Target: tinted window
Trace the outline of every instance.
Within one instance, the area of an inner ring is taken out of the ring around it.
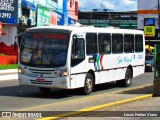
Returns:
[[[111,52],[111,35],[109,34],[105,34],[102,33],[98,34],[99,50],[99,53],[102,54],[112,53]]]
[[[112,52],[115,53],[122,53],[123,51],[123,35],[121,34],[112,34]]]
[[[129,53],[135,52],[134,51],[134,35],[131,35],[127,34],[129,35],[125,34],[124,37],[124,52]]]
[[[143,36],[141,35],[135,35],[135,51],[138,52],[142,52],[143,50]]]
[[[86,49],[87,49],[86,53],[89,54],[93,54],[97,53],[97,34],[95,33],[87,33],[86,36]]]

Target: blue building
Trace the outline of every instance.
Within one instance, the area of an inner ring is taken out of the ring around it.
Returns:
[[[22,26],[40,26],[52,24],[55,25],[61,25],[74,23],[74,22],[78,20],[76,18],[75,21],[73,17],[73,19],[68,16],[69,11],[68,10],[67,3],[68,5],[68,0],[21,0],[21,8],[19,10],[19,25]],[[78,12],[78,7],[77,10]]]

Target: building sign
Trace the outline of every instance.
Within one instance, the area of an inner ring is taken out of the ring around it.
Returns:
[[[79,22],[83,24],[119,24],[117,25],[122,24],[128,24],[133,25],[131,24],[137,25],[137,21],[135,20],[110,20],[112,21],[106,20],[93,20],[83,19],[79,19]]]
[[[37,19],[37,26],[42,26],[51,24],[50,23],[50,11],[46,8],[39,5],[38,6]]]
[[[72,18],[68,17],[68,24],[75,24],[75,22]]]
[[[57,16],[57,24],[60,25],[64,25],[64,15],[61,13],[57,11],[56,10]]]
[[[0,21],[4,24],[17,24],[18,22],[18,0],[0,0]]]
[[[0,22],[0,37],[2,34],[2,22]]]
[[[154,37],[155,35],[155,18],[144,18],[144,31],[145,37]]]
[[[144,26],[155,26],[155,18],[144,18]]]
[[[155,35],[155,26],[144,26],[144,31],[145,37],[154,37]]]

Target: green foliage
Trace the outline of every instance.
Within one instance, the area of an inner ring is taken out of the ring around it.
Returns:
[[[18,69],[18,64],[10,64],[6,65],[0,65],[0,70],[13,69]]]

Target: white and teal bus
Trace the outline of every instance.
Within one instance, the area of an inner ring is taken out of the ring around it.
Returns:
[[[33,86],[37,87],[43,92],[48,92],[52,88],[57,88],[70,89],[81,88],[84,94],[91,94],[95,85],[108,82],[115,81],[117,85],[128,87],[132,84],[132,78],[139,75],[144,73],[145,61],[145,42],[144,35],[143,31],[137,30],[106,28],[85,27],[67,26],[44,26],[42,27],[36,27],[28,29],[24,32],[22,36],[19,36],[19,44],[18,77],[20,85]]]

